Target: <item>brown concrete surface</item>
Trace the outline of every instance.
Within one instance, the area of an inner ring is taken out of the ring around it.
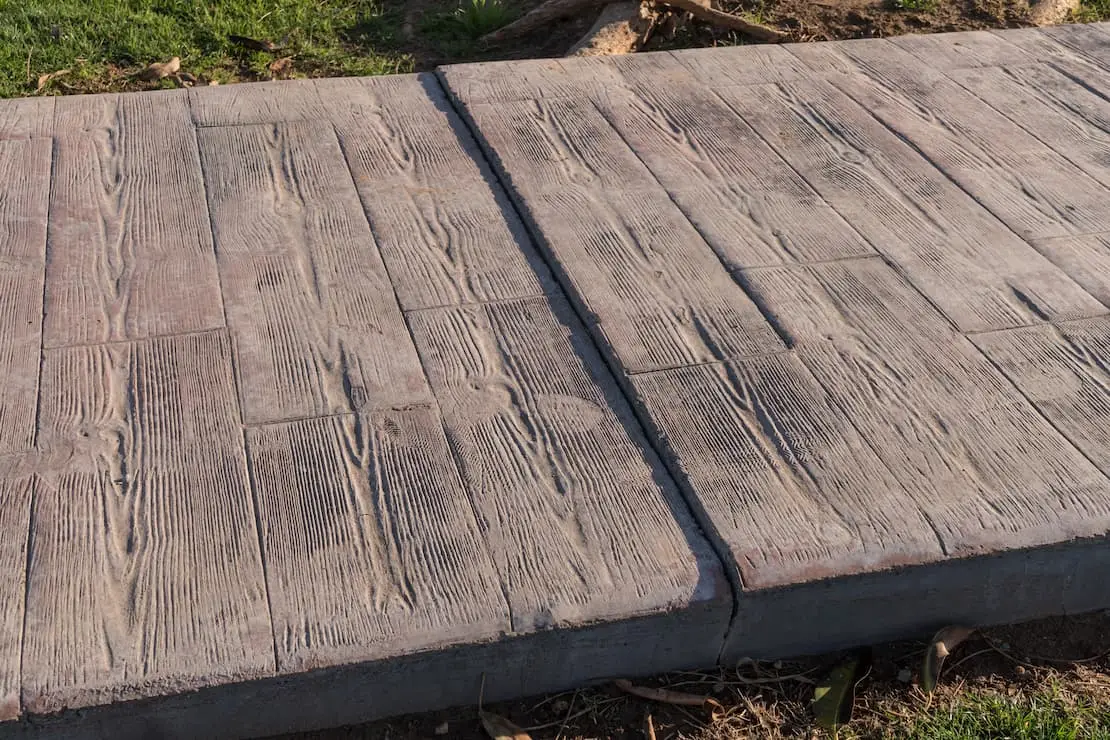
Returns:
[[[436,75],[286,82],[138,94],[0,101],[0,720],[0,737],[245,737],[334,725],[463,703],[510,698],[609,678],[819,650],[913,634],[949,622],[992,623],[1110,606],[1110,47],[1108,26],[445,67]]]

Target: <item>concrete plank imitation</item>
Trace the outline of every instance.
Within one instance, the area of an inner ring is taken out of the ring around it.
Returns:
[[[537,95],[498,105],[475,84],[478,68],[448,67],[440,75],[475,128],[569,293],[584,315],[698,518],[732,569],[738,608],[723,656],[727,658],[865,641],[863,622],[892,634],[943,622],[960,607],[886,609],[880,621],[866,615],[915,579],[940,601],[964,600],[977,588],[993,594],[981,613],[996,614],[1001,592],[984,582],[992,569],[1003,582],[1025,572],[1046,583],[1015,591],[1011,606],[1026,616],[1068,608],[1076,599],[1047,582],[1061,571],[1038,547],[1097,548],[1110,530],[1110,482],[1092,454],[1069,425],[1099,424],[1078,415],[1101,386],[1089,379],[1067,409],[1044,410],[970,340],[1061,322],[1098,321],[1110,311],[1100,276],[1107,201],[1102,183],[1060,143],[1051,146],[952,78],[1037,59],[999,35],[980,33],[947,36],[636,56],[617,60],[573,101]],[[660,347],[651,322],[625,320],[628,310],[656,317],[669,300],[685,301],[683,287],[667,278],[700,243],[699,236],[758,308],[760,317],[779,339],[739,350],[685,354],[685,366],[647,360],[624,347]],[[583,237],[571,230],[610,209],[634,215],[633,197],[668,213],[660,189],[679,210],[674,219],[655,216],[656,228],[629,231],[631,250],[582,249],[606,231],[599,220]],[[614,291],[584,267],[592,253],[605,255],[604,275],[618,275],[665,244],[649,300]],[[1051,57],[1098,79],[1095,29],[1078,41],[1034,40],[1052,47]],[[814,602],[835,601],[842,617],[790,633],[790,615]],[[771,54],[795,60],[757,80]],[[509,90],[512,64],[490,71]],[[677,84],[644,84],[647,68]],[[939,58],[936,71],[914,56]]]
[[[909,637],[954,622],[984,624],[1110,606],[1110,184],[1109,31],[1090,27],[453,66],[431,75],[283,82],[121,95],[0,102],[0,586],[0,738],[251,737],[365,721],[389,715],[570,688],[587,682]]]

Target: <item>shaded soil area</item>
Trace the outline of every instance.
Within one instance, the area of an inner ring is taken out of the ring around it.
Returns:
[[[857,687],[851,719],[839,728],[839,738],[974,739],[981,738],[1110,738],[1110,611],[982,630],[957,647],[944,663],[938,688],[929,696],[919,687],[926,642],[904,642],[870,648],[871,668]],[[801,660],[770,663],[748,662],[730,669],[682,672],[636,681],[640,684],[712,697],[721,707],[715,713],[704,708],[675,706],[632,697],[612,685],[585,687],[564,693],[483,707],[525,729],[533,739],[648,738],[645,727],[649,714],[657,739],[734,740],[745,738],[813,738],[833,736],[815,724],[811,703],[816,685],[845,657],[839,654]],[[474,706],[321,732],[292,735],[273,740],[414,740],[441,737],[457,740],[477,740],[489,738],[480,725],[476,696]]]
[[[724,0],[716,4],[720,9],[787,32],[793,41],[817,41],[880,37],[907,34],[1018,27],[1026,25],[1030,5],[1022,0],[741,0]],[[387,12],[405,17],[399,26],[409,30],[398,38],[397,49],[411,57],[416,70],[429,70],[442,63],[561,56],[588,30],[600,11],[595,9],[547,26],[540,31],[510,43],[489,46],[482,44],[454,22],[459,0],[421,0],[415,3],[392,0]],[[661,19],[644,50],[653,50],[751,43],[744,35],[697,21],[687,14],[660,8]],[[540,3],[536,0],[505,0],[510,17],[519,17]]]

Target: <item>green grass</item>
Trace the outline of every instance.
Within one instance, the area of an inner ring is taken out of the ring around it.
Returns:
[[[375,0],[0,0],[0,96],[33,94],[39,75],[66,68],[71,72],[51,84],[64,84],[79,90],[120,89],[127,86],[128,75],[150,63],[179,55],[185,72],[218,80],[266,77],[266,66],[278,56],[293,56],[294,69],[301,74],[376,74],[408,70],[412,63],[405,55],[390,51],[392,26]],[[230,34],[284,43],[285,48],[275,54],[245,50],[227,39]]]
[[[456,20],[464,31],[473,38],[477,38],[505,25],[510,19],[509,11],[501,0],[464,0],[454,15]]]
[[[961,695],[949,706],[930,709],[915,719],[910,726],[886,736],[900,740],[1105,740],[1110,737],[1110,708],[1079,700],[1066,700],[1052,689],[1009,697],[972,691]]]
[[[1073,20],[1080,22],[1097,22],[1110,20],[1110,0],[1082,0],[1080,7],[1073,13]]]

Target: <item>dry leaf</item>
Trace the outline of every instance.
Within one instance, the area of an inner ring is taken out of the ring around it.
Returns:
[[[159,80],[176,73],[180,70],[180,58],[176,56],[163,63],[152,63],[138,75],[140,79],[146,81],[152,81]]]
[[[630,681],[623,679],[615,680],[615,685],[621,690],[632,695],[649,700],[676,705],[709,708],[714,715],[723,709],[722,705],[712,697],[692,694],[661,688],[646,687],[633,685]]]
[[[923,690],[927,693],[931,693],[935,688],[939,679],[942,665],[945,659],[955,648],[976,631],[972,628],[960,626],[949,626],[937,632],[934,636],[924,658],[921,681]]]
[[[293,68],[292,57],[285,57],[272,61],[267,67],[272,78],[286,78],[292,74]]]
[[[63,69],[54,72],[43,74],[38,77],[37,83],[36,92],[41,92],[49,82],[70,72],[70,69]]]
[[[486,711],[479,711],[481,724],[489,736],[494,740],[531,740],[530,735],[506,718]]]

